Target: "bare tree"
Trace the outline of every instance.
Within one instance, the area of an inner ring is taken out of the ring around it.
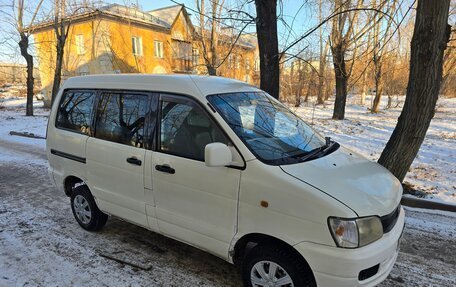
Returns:
[[[200,28],[200,33],[203,59],[209,75],[217,75],[217,71],[227,60],[233,52],[245,29],[254,22],[255,18],[244,11],[225,8],[225,0],[209,0],[209,9],[207,9],[205,0],[196,0],[196,14],[197,12]],[[242,27],[237,28],[241,23]]]
[[[56,39],[56,58],[54,74],[54,79],[52,89],[51,100],[51,104],[53,103],[56,96],[59,90],[61,81],[61,76],[63,63],[64,51],[66,40],[69,32],[70,26],[70,22],[65,18],[66,12],[66,5],[65,0],[55,0],[54,5],[54,19],[53,28],[55,33]]]
[[[36,7],[32,10],[31,15],[27,15],[27,19],[30,19],[28,23],[25,23],[26,19],[26,7],[31,6],[26,4],[24,0],[18,0],[17,3],[14,0],[12,5],[14,17],[13,17],[15,24],[15,29],[19,37],[18,45],[20,49],[21,56],[25,59],[26,63],[27,76],[26,85],[27,89],[26,104],[26,116],[33,116],[33,108],[34,86],[34,78],[33,74],[34,70],[34,61],[33,56],[29,53],[30,43],[30,36],[32,32],[32,27],[39,12],[43,2],[43,0],[38,1],[34,6]]]
[[[89,10],[93,10],[94,3],[84,0],[76,0],[72,1],[62,0],[54,0],[54,13],[53,28],[56,40],[56,58],[54,74],[54,79],[52,87],[51,104],[52,104],[59,90],[61,82],[62,70],[64,62],[64,55],[66,42],[73,18],[77,14]]]
[[[317,104],[324,104],[325,96],[325,84],[324,77],[325,73],[326,61],[326,57],[328,53],[329,46],[329,42],[328,40],[324,46],[323,41],[323,26],[320,26],[319,31],[320,53],[319,71],[318,76],[319,80],[318,89]],[[322,8],[322,1],[324,0],[319,0],[319,18],[320,24],[323,20],[322,13],[323,13]]]
[[[330,37],[331,41],[331,53],[332,51],[334,69],[336,84],[336,96],[333,115],[332,119],[343,120],[345,115],[345,106],[347,94],[347,88],[349,76],[349,69],[347,69],[346,60],[346,53],[352,43],[351,41],[356,38],[353,34],[358,16],[359,10],[356,10],[352,12],[340,13],[332,19],[332,28]],[[351,8],[352,2],[351,0],[335,0],[335,11],[341,11],[345,10],[347,11]],[[363,0],[358,0],[356,7],[358,9],[361,7]]]
[[[220,18],[221,12],[223,5],[224,0],[215,0],[211,1],[211,17],[208,17],[208,20],[210,28],[210,33],[206,33],[205,4],[205,0],[197,0],[196,3],[198,12],[199,12],[200,35],[202,39],[201,41],[203,49],[203,58],[205,62],[207,70],[209,75],[217,75],[218,59],[218,30],[220,30],[220,23],[215,19]]]
[[[398,179],[402,182],[418,152],[434,115],[442,78],[443,56],[451,34],[451,26],[447,24],[450,0],[418,0],[416,14],[415,27],[411,44],[410,68],[406,99],[403,109],[391,137],[381,155],[378,162],[391,171]]]
[[[277,99],[279,98],[279,90],[280,78],[279,59],[277,25],[277,0],[255,0],[256,11],[257,15],[256,22],[257,33],[260,63],[260,88],[268,93],[272,96]]]
[[[389,32],[392,25],[393,17],[388,18],[385,29],[384,29],[382,34],[381,19],[385,16],[380,14],[375,14],[375,18],[379,19],[373,22],[375,22],[373,30],[373,60],[374,68],[375,90],[375,96],[371,110],[372,113],[376,113],[378,112],[382,94],[383,90],[383,73],[382,69],[384,52],[384,43],[387,41]],[[396,6],[396,0],[395,0],[388,4],[387,5],[387,13],[391,14],[395,12]],[[373,7],[377,7],[383,4],[377,4],[377,0],[373,0]]]

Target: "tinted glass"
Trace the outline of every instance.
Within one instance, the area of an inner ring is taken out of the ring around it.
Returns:
[[[228,140],[211,119],[197,106],[190,103],[187,104],[174,102],[171,100],[163,100],[161,107],[161,117],[160,150],[185,157],[198,160],[204,160],[204,149],[207,144],[215,142],[220,142],[228,144]]]
[[[62,99],[58,109],[56,124],[57,127],[72,130],[83,133],[89,135],[91,126],[92,118],[92,113],[93,105],[95,97],[95,93],[86,91],[67,91],[62,97]]]
[[[144,147],[145,142],[144,133],[144,129],[148,105],[148,96],[141,94],[115,93],[106,93],[103,94],[99,104],[95,135],[98,138],[137,147]]]
[[[326,144],[322,137],[315,133],[307,124],[279,102],[265,93],[257,92],[255,93],[237,93],[218,95],[213,95],[206,97],[213,105],[239,137],[257,157],[267,163],[274,164],[286,164],[299,162],[302,157],[311,151]]]

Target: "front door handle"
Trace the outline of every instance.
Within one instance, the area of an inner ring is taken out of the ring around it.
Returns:
[[[157,171],[165,172],[166,173],[175,174],[175,169],[173,168],[168,165],[156,165],[155,168]]]
[[[126,161],[131,164],[141,166],[142,163],[143,162],[135,157],[128,157]]]

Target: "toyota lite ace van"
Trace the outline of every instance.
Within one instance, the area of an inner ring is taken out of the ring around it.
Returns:
[[[402,189],[400,183],[388,170],[343,147],[329,137],[323,138],[285,106],[261,90],[239,81],[217,77],[181,75],[101,75],[70,78],[66,81],[56,98],[49,119],[47,137],[47,153],[50,165],[49,173],[56,186],[68,196],[75,219],[82,228],[91,231],[100,230],[111,215],[204,250],[239,266],[245,286],[373,286],[385,279],[393,267],[398,253],[399,242],[404,226],[404,212],[400,204]]]

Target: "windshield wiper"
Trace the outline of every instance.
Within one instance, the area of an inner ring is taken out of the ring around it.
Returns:
[[[322,146],[314,149],[310,151],[303,156],[298,159],[303,162],[312,159],[316,157],[319,157],[326,154],[328,151],[332,149],[332,148],[336,143],[335,141],[331,141],[331,138],[329,137],[325,137],[325,144]]]

